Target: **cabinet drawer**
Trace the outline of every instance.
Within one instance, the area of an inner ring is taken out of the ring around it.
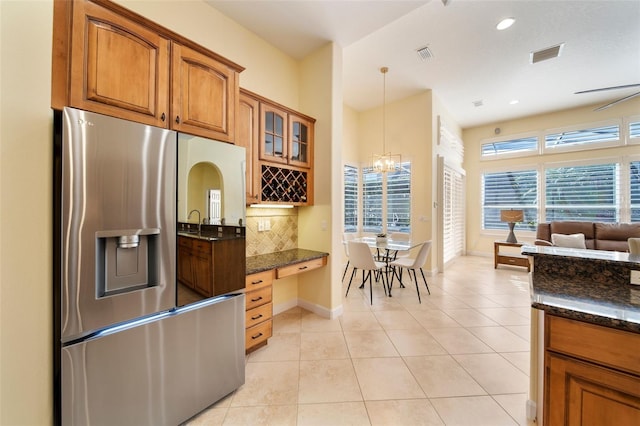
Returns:
[[[640,376],[640,334],[633,333],[551,315],[545,315],[546,331],[546,349],[580,358],[636,374]]]
[[[245,337],[245,345],[246,351],[253,347],[262,343],[272,336],[272,322],[273,321],[269,320],[247,329],[246,328]]]
[[[262,288],[258,290],[246,293],[246,311],[254,308],[265,304],[271,302],[272,298],[272,290],[271,286],[267,286],[269,287]]]
[[[321,258],[309,260],[309,261],[298,263],[284,267],[278,268],[276,271],[276,278],[281,278],[315,269],[322,267],[326,265],[326,257],[321,257]]]
[[[212,249],[212,245],[210,242],[201,240],[194,239],[192,243],[192,248],[202,254],[210,254]]]
[[[248,328],[252,327],[264,321],[268,320],[272,318],[272,303],[268,303],[266,304],[246,311],[246,316],[245,327]]]
[[[180,247],[187,248],[191,248],[193,239],[192,238],[179,236],[178,239],[178,246]]]
[[[247,292],[259,289],[271,285],[273,280],[273,270],[269,270],[262,272],[253,274],[246,276],[245,288]]]

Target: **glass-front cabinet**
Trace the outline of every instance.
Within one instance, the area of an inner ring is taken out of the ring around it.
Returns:
[[[260,125],[261,129],[260,138],[259,156],[260,160],[275,163],[288,164],[294,166],[307,168],[311,167],[311,160],[313,132],[313,120],[289,112],[269,103],[263,102],[260,105],[261,116]]]
[[[295,165],[301,167],[310,167],[310,160],[313,132],[313,123],[308,120],[298,116],[291,114],[289,116],[289,131],[290,143],[289,164]]]
[[[287,132],[288,128],[287,123],[288,114],[274,106],[268,104],[262,103],[260,109],[262,118],[261,123],[261,140],[259,154],[261,160],[286,164],[288,161],[288,136]]]

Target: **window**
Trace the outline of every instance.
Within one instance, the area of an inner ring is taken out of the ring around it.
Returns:
[[[570,131],[566,131],[545,135],[545,149],[552,149],[562,147],[576,147],[588,145],[599,144],[607,142],[615,142],[620,140],[620,126],[616,124],[580,130]]]
[[[482,144],[481,149],[481,157],[486,158],[504,155],[507,154],[514,154],[537,153],[538,147],[538,138],[534,136],[528,137],[503,141],[496,141]]]
[[[397,232],[410,232],[411,202],[410,198],[411,180],[411,162],[404,162],[396,166],[396,171],[384,174],[375,172],[369,167],[362,169],[362,204],[361,209],[362,219],[362,231],[370,233]],[[347,203],[345,197],[345,232],[347,228]],[[345,195],[346,191],[347,179],[345,170]],[[352,223],[357,222],[353,219]],[[355,206],[355,202],[351,205]]]
[[[630,216],[631,218],[631,222],[640,222],[640,161],[630,161],[629,171],[630,191],[630,202],[631,212]]]
[[[521,208],[524,212],[524,222],[516,224],[516,229],[534,230],[537,222],[537,209],[538,191],[537,187],[538,173],[536,169],[529,170],[518,170],[489,173],[484,173],[482,177],[483,202],[482,213],[483,229],[508,229],[508,224],[500,221],[500,210]]]
[[[344,232],[350,233],[357,232],[358,194],[358,171],[357,167],[346,165],[344,167]]]
[[[546,168],[545,173],[546,199],[545,214],[546,221],[563,220],[614,222],[618,221],[618,164],[613,163],[593,165]]]
[[[387,232],[410,232],[410,199],[411,177],[411,162],[404,162],[393,172],[387,173],[386,179],[387,199],[386,217],[387,223]]]
[[[363,197],[362,213],[363,231],[366,232],[381,233],[383,220],[382,215],[383,210],[382,173],[373,172],[371,168],[366,168],[362,170],[362,183],[363,187],[362,191]]]
[[[632,139],[640,139],[640,121],[633,121],[629,123],[629,138]]]

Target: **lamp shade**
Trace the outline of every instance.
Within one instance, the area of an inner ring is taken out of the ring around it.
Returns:
[[[522,222],[523,220],[524,211],[522,210],[515,210],[512,209],[508,210],[501,210],[500,215],[500,220],[503,222],[515,223],[516,222]]]

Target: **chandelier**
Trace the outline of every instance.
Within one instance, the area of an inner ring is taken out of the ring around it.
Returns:
[[[398,154],[394,154],[386,151],[386,133],[385,129],[386,121],[386,74],[388,71],[388,67],[383,67],[379,69],[383,76],[383,93],[382,116],[382,154],[372,154],[371,169],[375,172],[391,172],[395,171],[397,165],[401,164],[401,156]]]

